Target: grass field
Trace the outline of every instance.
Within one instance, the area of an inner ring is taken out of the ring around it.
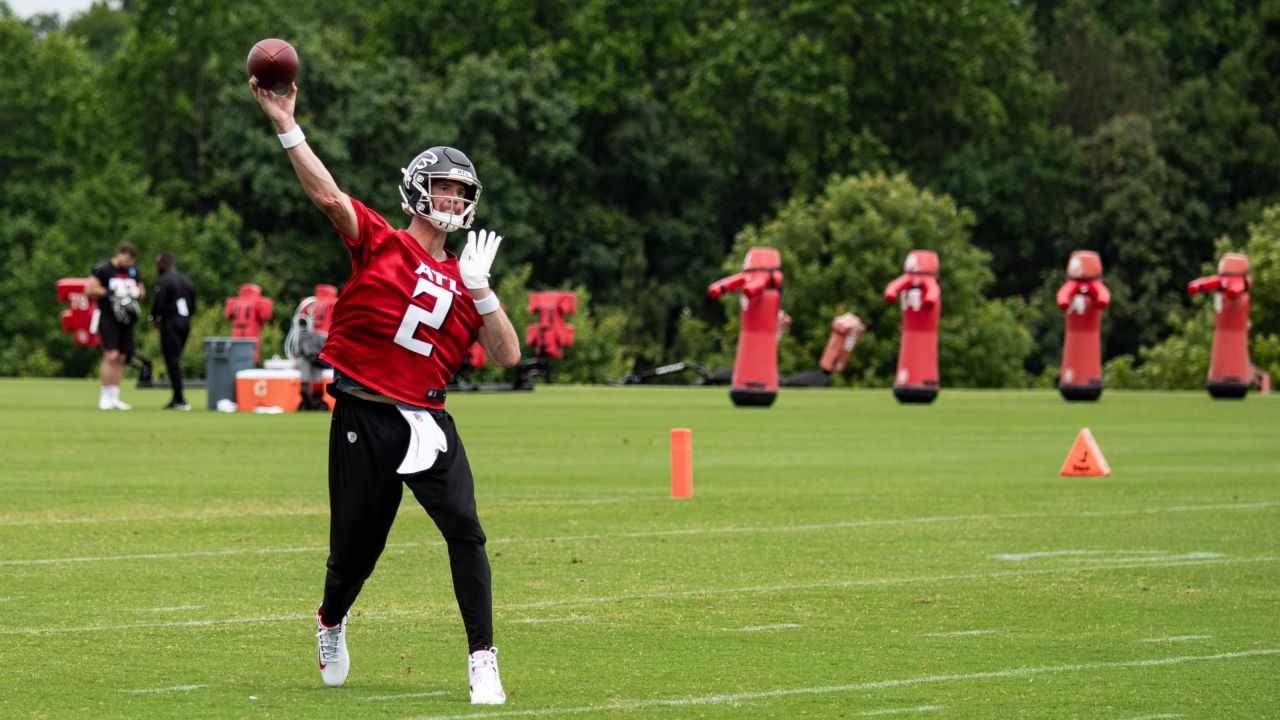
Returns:
[[[424,718],[580,716],[614,718],[1280,718],[1280,399],[1214,402],[1205,393],[1106,393],[1098,404],[1066,404],[1054,392],[943,392],[932,407],[897,406],[888,391],[784,391],[771,410],[733,408],[724,388],[539,388],[530,394],[457,395],[448,401],[473,463],[495,580],[495,624],[508,705],[486,710],[467,704],[464,633],[452,596],[443,541],[411,497],[350,620],[351,677],[341,690],[322,687],[315,664],[314,623],[327,551],[326,414],[226,415],[206,411],[199,391],[187,415],[160,411],[167,392],[124,389],[132,413],[100,413],[91,381],[0,381],[0,718]],[[1077,430],[1090,426],[1113,468],[1109,478],[1065,479],[1057,475]],[[668,431],[693,428],[695,498],[671,500]]]

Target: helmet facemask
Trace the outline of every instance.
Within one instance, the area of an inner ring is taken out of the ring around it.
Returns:
[[[468,158],[461,152],[453,148],[439,147],[425,151],[415,158],[402,172],[403,177],[400,187],[404,212],[424,219],[445,232],[469,228],[474,220],[474,212],[482,187]],[[466,190],[462,196],[435,193],[434,183],[448,179],[462,184]],[[443,212],[437,209],[435,200],[447,200],[450,207],[460,201],[463,206],[460,213]]]

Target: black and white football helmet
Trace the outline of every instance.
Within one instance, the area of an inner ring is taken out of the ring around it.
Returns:
[[[132,325],[140,318],[140,309],[138,303],[132,296],[125,294],[116,294],[111,297],[111,307],[113,315],[120,324],[125,325]]]
[[[449,232],[470,227],[474,218],[474,210],[482,189],[474,167],[468,157],[456,148],[438,146],[422,151],[402,172],[403,176],[400,188],[403,210],[408,213],[426,219],[439,229]],[[460,182],[467,188],[462,198],[434,194],[432,187],[433,181],[450,180]],[[461,213],[456,214],[438,211],[432,200],[438,197],[463,201],[464,205]]]

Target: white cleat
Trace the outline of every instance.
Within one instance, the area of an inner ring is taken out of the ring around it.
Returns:
[[[110,410],[114,409],[112,403],[111,398],[105,396],[101,396],[99,400],[98,406],[100,410]]]
[[[121,410],[127,411],[132,409],[131,405],[122,401],[118,398],[111,398],[110,403],[112,409]]]
[[[496,647],[488,650],[478,650],[469,656],[469,672],[470,698],[472,704],[497,705],[505,703],[506,695],[501,685],[496,657]]]
[[[323,682],[328,687],[340,687],[345,683],[350,667],[350,660],[345,639],[347,615],[337,627],[331,628],[325,626],[317,615],[318,661]]]

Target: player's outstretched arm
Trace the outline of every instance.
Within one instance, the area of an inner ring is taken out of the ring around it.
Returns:
[[[294,117],[298,85],[292,83],[286,96],[258,87],[255,79],[251,78],[249,84],[255,98],[275,127],[278,134],[282,136],[282,143],[288,144],[288,155],[302,186],[315,205],[328,216],[337,230],[345,235],[352,237],[358,236],[359,229],[354,209],[348,196],[342,192],[327,169],[306,142]]]

